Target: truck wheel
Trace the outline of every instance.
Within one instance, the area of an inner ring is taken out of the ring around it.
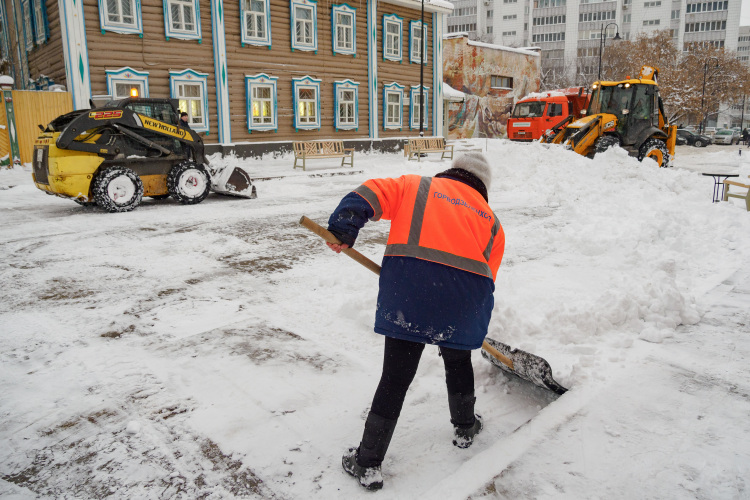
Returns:
[[[144,190],[142,182],[138,175],[130,169],[123,167],[112,167],[97,175],[94,181],[93,193],[96,204],[109,212],[126,212],[135,209],[141,202]]]
[[[652,138],[646,141],[640,148],[638,158],[640,162],[647,157],[654,159],[660,167],[669,167],[670,155],[667,146],[662,140]]]
[[[192,161],[185,161],[171,168],[167,177],[167,185],[169,193],[174,199],[183,204],[196,204],[201,202],[208,196],[210,188],[210,177],[204,166],[199,165]]]
[[[597,139],[595,143],[595,153],[603,153],[608,149],[616,145],[619,146],[620,144],[618,137],[610,135],[606,135]]]

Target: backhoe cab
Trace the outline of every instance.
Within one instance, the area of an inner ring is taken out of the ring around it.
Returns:
[[[676,139],[676,126],[668,124],[659,94],[657,81],[658,69],[648,66],[643,66],[637,79],[627,79],[619,82],[597,81],[592,86],[592,95],[585,117],[574,121],[564,120],[548,131],[540,138],[540,142],[562,144],[567,148],[591,158],[613,146],[618,145],[640,160],[649,157],[656,161],[660,167],[668,167],[673,157]]]

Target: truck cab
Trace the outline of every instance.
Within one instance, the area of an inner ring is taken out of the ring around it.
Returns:
[[[574,119],[580,117],[581,111],[585,109],[588,102],[589,95],[582,86],[539,93],[532,93],[523,98],[515,106],[513,112],[507,123],[507,135],[510,140],[522,142],[529,142],[539,139],[544,132],[558,124],[563,120],[572,115]]]

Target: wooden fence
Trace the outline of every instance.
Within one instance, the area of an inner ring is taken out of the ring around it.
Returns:
[[[12,95],[15,124],[8,124],[6,115],[5,106],[0,106],[0,158],[10,153],[9,127],[16,127],[20,157],[22,163],[32,163],[34,142],[40,133],[39,125],[45,126],[56,117],[73,110],[72,98],[69,92],[29,91],[13,90]]]

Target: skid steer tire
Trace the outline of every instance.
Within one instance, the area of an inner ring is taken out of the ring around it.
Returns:
[[[174,199],[183,204],[196,204],[201,202],[208,196],[211,186],[210,177],[204,166],[199,165],[192,161],[186,161],[172,167],[167,177],[167,187],[170,194]]]
[[[650,157],[655,160],[660,167],[669,167],[670,155],[667,146],[662,140],[652,138],[647,140],[640,148],[638,157],[639,161],[643,161],[646,157]]]
[[[619,146],[620,144],[618,137],[610,135],[606,135],[597,139],[595,143],[595,154],[603,153],[610,148],[614,146]]]
[[[143,184],[140,178],[131,169],[123,167],[113,167],[103,171],[97,175],[94,181],[93,193],[96,204],[105,210],[111,213],[116,212],[126,212],[135,209],[141,202],[144,190]]]

